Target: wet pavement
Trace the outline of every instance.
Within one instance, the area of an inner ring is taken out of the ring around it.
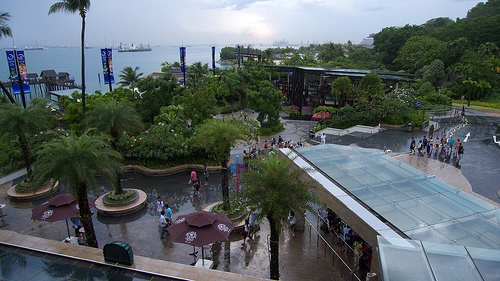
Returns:
[[[326,142],[340,144],[391,150],[394,156],[409,161],[411,165],[428,167],[438,175],[443,175],[450,180],[454,180],[465,189],[469,188],[495,202],[500,203],[500,199],[496,198],[496,190],[500,189],[499,166],[500,146],[493,141],[492,135],[500,135],[499,126],[500,117],[488,115],[470,110],[467,114],[468,125],[463,126],[461,119],[444,120],[445,125],[438,130],[437,135],[454,132],[455,138],[463,139],[467,133],[472,132],[464,146],[466,151],[458,167],[452,158],[447,164],[438,160],[406,155],[411,137],[419,138],[427,133],[423,131],[406,132],[405,128],[382,129],[378,134],[353,133],[343,136],[329,136]],[[154,208],[154,203],[157,196],[164,198],[171,206],[174,211],[174,217],[203,209],[212,203],[221,200],[220,179],[217,174],[211,174],[210,185],[201,187],[201,199],[193,195],[192,188],[187,185],[188,173],[165,177],[148,177],[133,173],[124,175],[123,182],[125,187],[145,188],[148,195],[147,206],[136,214],[119,218],[110,218],[94,215],[94,224],[100,248],[110,241],[125,241],[131,245],[135,255],[170,261],[187,265],[194,263],[194,257],[188,254],[194,249],[190,246],[173,242],[168,238],[160,241],[158,223]],[[305,231],[298,231],[293,239],[284,230],[280,243],[280,271],[282,280],[352,280],[350,276],[315,233],[306,227]],[[264,279],[269,277],[268,226],[264,221],[255,242],[241,246],[242,238],[238,233],[232,234],[227,242],[217,243],[207,255],[214,260],[215,269]],[[66,233],[66,225],[64,221],[52,223],[31,221],[31,209],[46,200],[24,203],[12,202],[5,194],[11,182],[0,185],[0,203],[7,204],[3,211],[7,215],[1,229],[58,241],[62,241]],[[252,145],[263,146],[264,140],[281,135],[283,139],[298,142],[306,140],[313,145],[319,144],[319,138],[309,139],[308,132],[315,124],[310,121],[284,120],[286,130],[270,137],[261,137],[258,143],[250,145],[240,143],[231,153],[233,160],[245,149],[251,149]],[[111,188],[103,184],[100,190],[96,191],[95,196],[100,195]],[[336,248],[333,238],[326,236],[326,240]],[[352,267],[352,260],[348,262]]]

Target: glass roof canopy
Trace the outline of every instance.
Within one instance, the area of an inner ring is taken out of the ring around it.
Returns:
[[[466,280],[470,281],[477,280],[500,280],[500,256],[498,250],[459,246],[446,244],[440,244],[429,242],[396,238],[390,238],[378,236],[378,246],[381,263],[381,272],[384,280],[388,281],[393,280]]]
[[[348,192],[359,199],[411,239],[443,244],[449,244],[489,249],[500,250],[500,208],[452,186],[438,180],[433,176],[424,173],[378,150],[337,145],[320,145],[322,146],[303,147],[296,150],[304,159],[316,167],[340,185]]]

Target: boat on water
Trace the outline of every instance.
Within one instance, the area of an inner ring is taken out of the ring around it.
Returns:
[[[25,46],[24,50],[42,50],[45,48],[42,46]]]
[[[118,51],[119,52],[136,52],[151,51],[151,49],[148,43],[147,47],[141,44],[138,46],[137,46],[132,43],[130,47],[128,48],[124,46],[127,44],[123,44],[121,42]]]
[[[280,41],[275,41],[273,42],[273,46],[282,47],[287,47],[289,44],[290,43],[286,40],[284,39]]]

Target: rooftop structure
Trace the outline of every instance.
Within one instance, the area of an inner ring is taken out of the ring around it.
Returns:
[[[425,253],[424,246],[414,246],[422,241],[422,245],[435,244],[444,249],[442,259],[452,260],[457,251],[461,252],[465,249],[481,253],[488,252],[485,259],[497,268],[500,264],[499,258],[491,259],[493,253],[500,257],[500,208],[439,180],[412,167],[378,150],[329,144],[325,145],[297,148],[298,156],[294,161],[298,166],[312,168],[308,174],[324,187],[318,189],[322,199],[366,240],[373,246],[378,245],[380,241],[388,241],[385,246],[386,252],[381,248],[378,262],[385,276],[397,266],[410,270],[415,265],[406,259],[399,257],[403,263],[393,264],[387,253],[403,244],[419,252]],[[449,263],[445,266],[462,267],[463,263]],[[438,251],[437,246],[433,246],[433,250]],[[383,280],[403,280],[399,278]],[[419,280],[439,280],[423,278]],[[418,242],[409,242],[407,238]],[[478,271],[477,267],[469,270]],[[467,262],[467,266],[475,263]]]

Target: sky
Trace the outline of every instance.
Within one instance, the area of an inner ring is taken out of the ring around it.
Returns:
[[[116,46],[120,43],[149,44],[153,46],[172,46],[208,44],[217,46],[244,45],[270,45],[275,41],[288,41],[290,45],[303,44],[345,43],[349,40],[356,45],[371,34],[378,33],[384,28],[394,26],[399,27],[409,24],[421,25],[433,18],[446,17],[453,19],[466,17],[467,11],[483,1],[469,0],[223,0],[93,0],[86,16],[86,44],[93,46]],[[8,23],[12,30],[14,38],[0,38],[0,46],[22,48],[27,45],[41,45],[48,46],[80,44],[81,19],[79,14],[59,13],[48,15],[49,7],[59,0],[1,0],[0,11],[7,12],[12,16]]]

